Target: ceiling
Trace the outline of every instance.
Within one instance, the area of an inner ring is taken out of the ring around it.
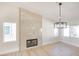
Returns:
[[[3,6],[9,6],[20,7],[28,10],[41,15],[48,18],[52,20],[57,20],[58,18],[58,3],[52,2],[26,2],[22,3],[24,2],[20,3],[22,2],[18,3],[13,3],[9,2],[11,3],[0,3],[1,8]],[[79,20],[79,3],[77,2],[63,2],[62,9],[62,16],[64,19],[71,20]]]

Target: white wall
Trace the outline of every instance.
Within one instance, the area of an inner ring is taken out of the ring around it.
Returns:
[[[70,38],[64,37],[63,40],[60,40],[63,42],[74,46],[79,47],[79,38],[72,38],[74,37]]]
[[[61,41],[68,44],[72,44],[71,45],[79,47],[79,38],[70,37],[66,37],[62,36],[65,34],[63,34],[63,30],[61,30],[61,35],[62,35],[60,39],[56,39],[59,37],[54,37],[54,29],[53,25],[54,21],[53,22],[48,19],[44,17],[42,19],[42,37],[43,45],[48,44],[55,42]],[[68,22],[68,25],[73,25],[71,26],[75,25],[78,25],[78,19],[77,21],[73,20],[72,21],[70,20],[64,20]],[[71,30],[72,30],[72,29],[71,28]],[[60,35],[60,34],[59,33],[59,35]]]
[[[52,43],[60,41],[59,40],[59,39],[56,38],[54,34],[54,29],[53,22],[48,19],[44,17],[42,19],[42,37],[43,45]]]
[[[12,51],[17,50],[19,49],[18,42],[18,17],[19,19],[18,15],[19,17],[19,12],[18,8],[15,8],[11,6],[12,7],[6,6],[0,6],[0,54],[1,54]],[[17,31],[16,38],[17,36],[16,41],[12,42],[3,42],[3,23],[5,22],[9,22],[16,23],[17,27],[16,25],[17,29],[16,27],[17,30],[15,31]]]
[[[70,32],[72,29],[69,30],[69,37],[64,37],[63,35],[61,41],[65,43],[70,44],[74,46],[79,47],[79,38],[75,37],[71,37],[72,32]],[[71,25],[69,26],[73,26],[76,25],[74,26],[78,25],[79,20],[75,21],[76,20],[71,20],[73,21],[69,21],[67,22]],[[75,34],[77,33],[75,32],[74,32]],[[74,31],[75,31],[75,30],[74,29]],[[63,32],[63,31],[62,30],[62,32]]]

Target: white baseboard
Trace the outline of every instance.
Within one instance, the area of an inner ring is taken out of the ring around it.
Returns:
[[[62,42],[73,46],[78,47],[79,47],[79,44],[76,44],[71,42],[65,41],[60,41]]]
[[[0,54],[1,55],[13,52],[19,51],[19,49],[17,48],[15,49],[14,49],[6,51],[1,51]]]
[[[45,44],[45,41],[42,45],[42,46],[55,43],[59,42],[59,40],[52,40],[54,41],[46,42]]]

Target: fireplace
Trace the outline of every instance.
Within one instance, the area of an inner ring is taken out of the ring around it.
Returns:
[[[26,40],[26,47],[31,47],[39,45],[38,44],[38,39],[37,38],[35,39],[30,39]]]

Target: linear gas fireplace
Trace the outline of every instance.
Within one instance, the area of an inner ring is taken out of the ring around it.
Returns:
[[[30,39],[26,40],[26,47],[31,47],[39,45],[38,44],[38,39],[37,38],[35,39]]]

